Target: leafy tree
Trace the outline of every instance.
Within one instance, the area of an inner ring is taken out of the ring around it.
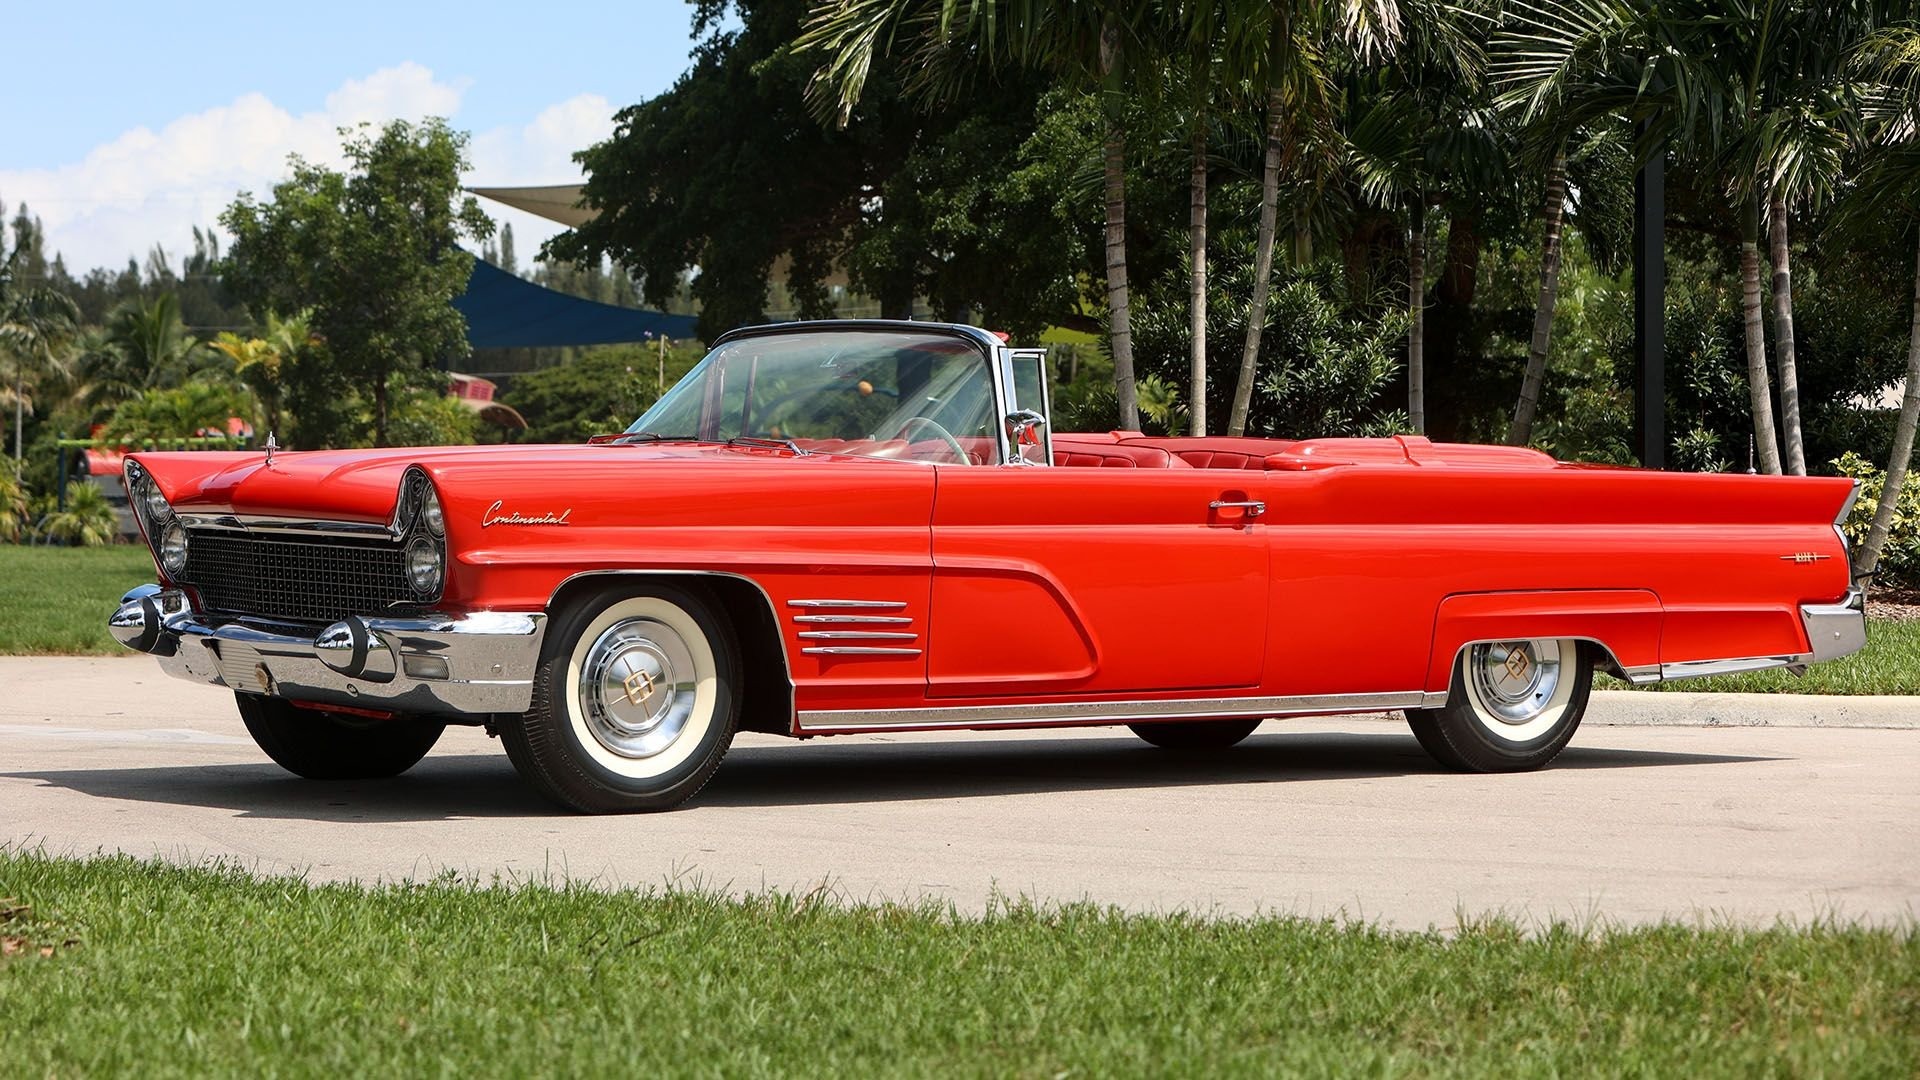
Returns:
[[[63,365],[64,347],[75,331],[78,313],[73,301],[62,292],[34,280],[42,261],[38,232],[23,211],[14,226],[12,246],[0,262],[0,352],[11,361],[15,475],[20,474],[25,421],[30,379],[57,372]],[[0,245],[5,245],[5,234],[0,232]]]
[[[466,166],[466,137],[435,118],[416,125],[396,120],[374,135],[361,128],[342,131],[349,172],[341,173],[292,157],[292,177],[275,187],[272,200],[261,204],[245,192],[220,217],[235,240],[227,263],[228,282],[257,311],[311,311],[311,329],[326,341],[332,375],[370,391],[374,444],[388,445],[393,391],[439,385],[433,370],[468,353],[464,321],[450,302],[464,289],[472,264],[458,243],[486,239],[493,225],[472,198],[461,194],[459,175]],[[302,412],[298,435],[304,446],[351,441],[351,432]]]
[[[1920,227],[1920,105],[1920,27],[1905,25],[1887,28],[1863,41],[1849,63],[1869,81],[1866,116],[1870,124],[1865,166],[1857,184],[1849,222],[1857,228],[1870,221],[1881,227],[1888,216],[1913,236]],[[1871,520],[1855,555],[1855,572],[1869,575],[1875,571],[1896,532],[1896,510],[1911,501],[1907,481],[1920,414],[1920,253],[1917,249],[1903,397],[1893,437],[1889,461]],[[1904,560],[1899,568],[1910,579],[1920,575],[1920,559],[1909,530],[1906,551],[1911,561]],[[1914,520],[1909,507],[1907,522]]]
[[[251,412],[244,392],[229,384],[210,381],[191,381],[171,388],[151,389],[119,405],[106,423],[101,436],[111,444],[137,445],[147,440],[192,437],[204,434],[226,435],[230,418]]]
[[[185,329],[176,293],[162,292],[149,299],[138,295],[129,298],[110,311],[102,334],[88,337],[76,363],[78,382],[77,399],[96,419],[108,415],[119,405],[150,390],[172,388],[208,371],[219,357]]]
[[[644,346],[612,346],[593,349],[573,362],[514,377],[500,395],[500,400],[518,410],[529,425],[521,441],[548,443],[578,443],[593,435],[622,431],[658,398],[663,380],[656,349]],[[694,365],[704,352],[696,347],[670,347],[664,367],[664,384],[669,386]]]
[[[1129,94],[1159,74],[1145,34],[1153,7],[1135,0],[820,0],[795,50],[824,57],[809,89],[819,111],[848,123],[861,101],[874,66],[897,38],[909,54],[909,82],[925,100],[951,101],[970,89],[980,65],[1040,70],[1069,85],[1099,92],[1105,119],[1101,171],[1106,210],[1106,273],[1109,343],[1114,362],[1116,399],[1123,425],[1132,426],[1139,411],[1131,328],[1127,250],[1126,119]]]
[[[479,419],[478,414],[460,400],[445,393],[422,389],[408,389],[401,394],[395,404],[390,433],[392,445],[419,446],[467,445],[475,442]]]
[[[210,345],[233,361],[235,374],[249,389],[260,406],[267,432],[276,432],[282,428],[282,408],[288,384],[294,381],[296,367],[313,363],[320,357],[321,340],[310,330],[307,312],[285,318],[269,313],[262,337],[245,338],[231,332],[221,332]]]

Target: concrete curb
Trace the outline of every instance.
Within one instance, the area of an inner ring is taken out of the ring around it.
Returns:
[[[1609,726],[1782,727],[1808,727],[1920,729],[1920,696],[1860,696],[1752,693],[1700,693],[1663,691],[1595,690],[1583,724]]]

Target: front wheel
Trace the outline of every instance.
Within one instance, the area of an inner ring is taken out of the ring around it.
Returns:
[[[401,774],[422,759],[442,735],[445,724],[409,715],[380,719],[299,707],[283,699],[248,693],[235,693],[238,709],[247,729],[261,749],[282,768],[304,778],[318,780],[348,780],[386,778]]]
[[[1438,709],[1407,710],[1408,723],[1423,748],[1444,766],[1461,771],[1502,772],[1533,770],[1548,764],[1566,746],[1581,720],[1591,692],[1593,660],[1589,645],[1569,639],[1537,639],[1473,644],[1463,649],[1455,662],[1447,703]]]
[[[708,782],[729,747],[738,723],[740,660],[733,626],[702,592],[665,585],[604,591],[572,605],[554,619],[543,647],[530,711],[501,726],[501,739],[515,767],[532,786],[563,806],[590,814],[670,809],[690,798]]]

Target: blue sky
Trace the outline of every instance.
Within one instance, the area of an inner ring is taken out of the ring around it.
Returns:
[[[289,151],[327,161],[340,123],[438,114],[474,135],[472,184],[570,182],[580,177],[568,155],[609,133],[613,111],[666,90],[689,63],[692,7],[676,0],[630,0],[624,4],[368,3],[269,5],[213,0],[175,8],[44,0],[10,7],[6,21],[7,73],[0,89],[0,197],[10,212],[23,200],[46,222],[50,242],[75,270],[121,263],[159,241],[177,256],[195,224],[207,225],[241,187],[263,192],[280,176]],[[511,220],[524,253],[551,229],[535,219],[488,205],[497,220]]]

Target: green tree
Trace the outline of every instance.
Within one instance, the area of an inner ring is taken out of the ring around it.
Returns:
[[[75,332],[79,311],[69,296],[35,279],[43,263],[37,229],[23,211],[14,226],[12,246],[0,261],[0,352],[10,361],[11,377],[9,394],[13,408],[14,471],[17,477],[22,466],[24,425],[31,381],[57,372],[63,365],[65,347]],[[5,245],[5,233],[0,231],[0,245]]]
[[[118,539],[118,523],[114,509],[102,488],[92,483],[73,483],[68,489],[65,509],[55,509],[40,523],[40,534],[51,542],[66,545],[92,547],[110,545]]]
[[[1898,222],[1910,235],[1920,230],[1920,143],[1920,27],[1906,25],[1887,28],[1863,41],[1849,61],[1868,81],[1866,117],[1869,123],[1864,166],[1858,177],[1847,223],[1854,226],[1883,227],[1886,220]],[[1917,246],[1911,320],[1902,404],[1896,422],[1888,464],[1870,525],[1854,557],[1856,573],[1874,574],[1894,529],[1896,511],[1908,494],[1907,482],[1920,415],[1920,250]]]
[[[1153,14],[1153,6],[1138,0],[820,0],[795,49],[822,57],[809,89],[818,110],[847,124],[860,104],[875,63],[897,41],[908,54],[909,83],[925,101],[950,101],[969,91],[984,66],[1040,70],[1069,85],[1099,91],[1105,122],[1102,149],[1108,328],[1119,414],[1125,427],[1137,423],[1139,408],[1130,322],[1127,246],[1127,106],[1138,87],[1161,74],[1143,31]]]
[[[464,289],[472,264],[459,242],[485,240],[494,227],[472,197],[462,195],[459,176],[467,164],[466,137],[436,118],[416,125],[396,120],[374,135],[362,128],[342,130],[348,172],[338,172],[292,157],[292,177],[276,186],[271,200],[262,204],[244,192],[220,217],[234,239],[226,269],[230,286],[257,311],[311,311],[311,329],[325,340],[333,372],[370,393],[374,444],[387,446],[394,389],[437,387],[436,368],[468,354],[464,321],[450,302]],[[305,446],[350,440],[351,432],[311,423],[318,418],[300,414],[299,436]]]

